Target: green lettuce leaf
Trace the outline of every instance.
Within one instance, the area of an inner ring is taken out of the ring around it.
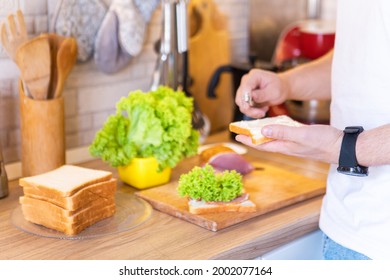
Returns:
[[[211,165],[207,164],[203,167],[196,166],[189,172],[180,176],[177,190],[180,196],[187,196],[193,199],[208,201],[214,201],[227,202],[232,200],[242,194],[243,183],[242,182],[242,176],[234,170],[229,171],[227,170],[221,173],[215,173],[214,169]]]

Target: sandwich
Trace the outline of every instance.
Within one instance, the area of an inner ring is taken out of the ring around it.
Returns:
[[[211,165],[207,164],[202,167],[196,166],[189,172],[180,176],[177,190],[180,196],[187,197],[189,212],[193,214],[205,214],[223,212],[256,212],[256,206],[249,198],[249,194],[245,192],[243,188],[242,177],[239,173],[234,170],[228,170],[218,173],[214,169]]]
[[[71,165],[66,165],[49,172],[34,176],[19,179],[19,184],[23,189],[24,196],[19,198],[23,215],[26,220],[39,225],[65,233],[67,235],[75,235],[99,221],[114,215],[116,210],[115,199],[115,195],[117,187],[117,180],[112,177],[112,173],[106,171],[90,169]]]
[[[261,131],[264,126],[273,124],[277,124],[298,127],[303,125],[296,121],[285,115],[280,115],[282,116],[270,117],[261,119],[251,120],[245,120],[229,123],[229,130],[234,133],[249,136],[251,139],[253,144],[258,145],[274,140],[275,139],[269,138],[264,136]]]

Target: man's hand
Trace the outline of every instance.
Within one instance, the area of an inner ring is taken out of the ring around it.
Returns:
[[[236,140],[244,144],[263,151],[274,152],[290,155],[318,160],[329,163],[338,163],[339,154],[343,136],[343,132],[329,125],[306,125],[299,127],[293,127],[281,125],[269,125],[262,128],[262,134],[267,137],[275,139],[276,140],[259,145],[253,145],[249,136],[237,135]]]

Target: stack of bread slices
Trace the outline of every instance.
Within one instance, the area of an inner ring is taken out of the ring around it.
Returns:
[[[117,187],[117,180],[113,178],[111,172],[91,169],[70,165],[66,165],[46,173],[34,176],[19,179],[19,184],[23,189],[24,196],[21,196],[19,200],[21,204],[23,215],[26,220],[69,235],[75,235],[99,221],[114,215],[116,209],[115,200],[115,194]]]

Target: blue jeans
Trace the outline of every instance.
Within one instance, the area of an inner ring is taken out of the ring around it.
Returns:
[[[337,243],[331,239],[325,234],[323,234],[323,256],[325,260],[369,260],[371,259],[362,254],[347,248]]]

